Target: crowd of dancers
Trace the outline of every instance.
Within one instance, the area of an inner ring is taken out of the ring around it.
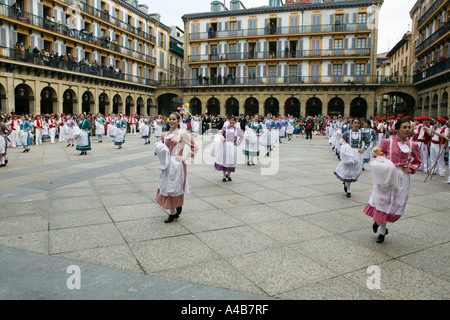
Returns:
[[[299,119],[292,116],[241,116],[215,117],[210,120],[208,115],[184,117],[174,111],[167,119],[160,115],[156,117],[114,114],[92,116],[83,114],[74,115],[37,115],[31,119],[25,115],[2,115],[0,119],[1,130],[0,147],[1,167],[8,164],[7,147],[22,147],[24,153],[29,152],[32,144],[39,146],[46,137],[52,142],[67,143],[66,148],[74,147],[84,155],[91,149],[91,136],[96,136],[98,143],[102,143],[104,136],[110,137],[116,146],[121,149],[127,134],[134,135],[140,134],[145,144],[150,144],[151,135],[155,136],[154,150],[160,161],[160,175],[156,202],[171,212],[165,222],[172,222],[180,217],[185,195],[188,191],[186,159],[195,157],[198,150],[196,138],[205,135],[213,135],[208,153],[214,160],[214,170],[222,172],[222,183],[233,182],[231,174],[235,172],[238,164],[238,153],[242,151],[247,166],[257,165],[259,156],[270,157],[274,148],[285,140],[290,141],[299,125]],[[443,178],[446,173],[445,160],[448,155],[448,141],[450,137],[449,120],[442,118],[431,119],[427,116],[412,119],[401,114],[387,118],[375,118],[366,119],[337,116],[321,118],[323,132],[339,161],[334,174],[342,183],[346,198],[352,197],[352,183],[357,182],[366,164],[372,166],[373,188],[364,213],[373,218],[373,232],[380,232],[376,242],[382,243],[388,232],[386,223],[398,220],[406,211],[409,194],[410,175],[422,170],[428,176],[438,175]],[[308,130],[305,139],[311,139],[317,117],[308,117],[301,120],[304,124],[303,130]],[[184,149],[185,145],[189,148],[187,153]],[[450,177],[445,183],[450,183]]]

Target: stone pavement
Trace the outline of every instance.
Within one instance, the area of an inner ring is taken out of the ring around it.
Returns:
[[[352,185],[352,198],[346,199],[342,184],[332,173],[339,162],[324,136],[316,136],[311,140],[296,137],[277,146],[271,157],[259,157],[263,164],[245,166],[242,157],[232,182],[222,182],[222,173],[214,170],[206,148],[211,136],[196,139],[202,147],[194,163],[188,163],[190,194],[186,195],[182,214],[178,220],[170,224],[162,223],[168,214],[154,202],[158,180],[158,162],[153,153],[154,136],[150,147],[138,137],[128,135],[123,149],[118,150],[107,137],[102,144],[92,137],[92,150],[85,156],[63,143],[32,146],[30,153],[22,153],[20,149],[9,149],[10,164],[0,170],[0,299],[146,299],[177,300],[339,299],[377,300],[392,299],[450,299],[450,185],[443,183],[446,179],[435,176],[424,184],[425,174],[420,172],[412,176],[409,207],[404,217],[389,226],[389,234],[383,244],[375,243],[376,235],[371,230],[372,220],[361,212],[368,201],[372,185],[371,171],[368,165],[358,181]],[[80,289],[70,289],[71,284],[80,284]]]

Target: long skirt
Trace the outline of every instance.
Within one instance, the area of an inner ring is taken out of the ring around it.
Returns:
[[[403,172],[402,168],[398,167],[397,169],[398,181],[397,187],[389,187],[381,188],[380,185],[374,184],[372,192],[368,203],[363,212],[367,215],[373,218],[373,221],[382,224],[389,222],[395,222],[404,214],[408,206],[408,202],[410,187],[410,174]]]

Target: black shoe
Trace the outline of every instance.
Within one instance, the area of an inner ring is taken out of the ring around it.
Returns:
[[[67,147],[70,147],[70,144],[68,144]]]
[[[250,162],[247,162],[247,165],[250,166]]]
[[[0,167],[2,167],[6,166],[6,164],[0,164]]]
[[[226,182],[227,180],[228,179],[224,178],[223,177],[222,182]]]
[[[347,198],[350,198],[351,197],[351,193],[349,191],[346,195]]]
[[[231,177],[228,177],[228,181],[232,181]]]
[[[385,235],[383,235],[379,234],[376,240],[377,243],[383,243],[386,235],[388,235],[389,231],[388,233],[388,229],[386,229],[386,231]]]
[[[27,149],[26,149],[22,151],[24,152],[23,153],[27,152]]]
[[[165,220],[163,221],[166,223],[170,223],[176,219],[178,218],[177,214],[173,215],[169,215],[169,217]]]
[[[374,222],[373,226],[372,227],[374,233],[378,233],[377,232],[379,225],[378,223]]]
[[[5,165],[8,164],[8,160],[5,160],[5,164],[4,162]]]
[[[182,211],[182,206],[180,206],[176,208],[176,214],[178,218],[181,213]]]
[[[84,152],[82,152],[78,155],[84,155]]]

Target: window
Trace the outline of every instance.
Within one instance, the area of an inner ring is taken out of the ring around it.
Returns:
[[[366,30],[367,28],[367,13],[359,13],[358,16],[358,30]]]
[[[334,42],[334,55],[341,56],[343,53],[343,39],[335,39]]]
[[[365,64],[356,64],[356,82],[364,82],[365,68]]]

